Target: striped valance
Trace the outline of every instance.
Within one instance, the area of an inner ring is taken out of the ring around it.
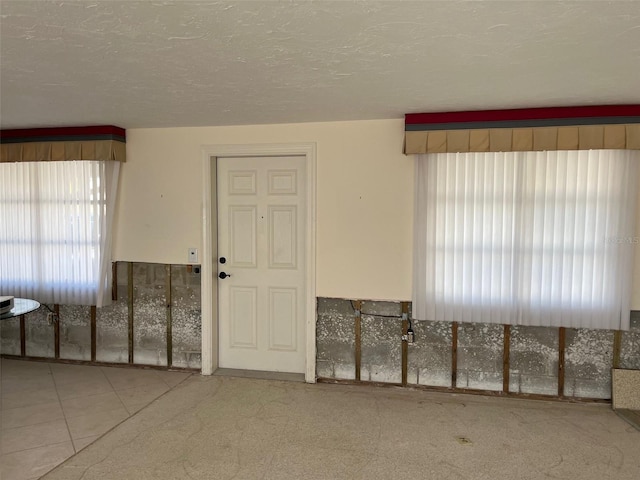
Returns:
[[[613,149],[640,149],[640,105],[621,105],[617,106],[569,107],[458,112],[407,114],[405,118],[405,137],[404,154],[471,152]]]
[[[0,130],[0,162],[66,161],[75,160],[106,160],[126,162],[126,133],[124,129],[113,126],[92,126],[90,127],[74,127]]]

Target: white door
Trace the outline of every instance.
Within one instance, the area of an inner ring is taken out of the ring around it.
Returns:
[[[306,164],[304,156],[277,157],[217,158],[218,240],[218,267],[219,277],[218,281],[219,317],[219,364],[221,368],[228,368],[303,373],[305,369],[305,298]]]

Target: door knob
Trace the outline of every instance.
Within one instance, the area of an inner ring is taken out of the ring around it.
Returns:
[[[220,272],[219,275],[218,275],[220,279],[224,279],[228,277],[231,277],[231,275],[224,272]]]

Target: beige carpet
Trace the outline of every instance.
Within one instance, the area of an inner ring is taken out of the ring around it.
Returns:
[[[608,405],[586,405],[455,395],[370,387],[307,384],[242,378],[192,376],[45,476],[45,480],[144,479],[482,479],[594,479],[637,480],[640,469],[640,433],[617,416]]]

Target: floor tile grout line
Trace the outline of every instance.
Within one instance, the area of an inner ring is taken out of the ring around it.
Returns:
[[[103,366],[99,367],[101,372],[111,387],[113,392],[115,393],[122,406],[128,411],[122,400],[122,399],[118,393],[117,389],[115,388],[108,375],[104,372],[104,368],[109,368],[107,367],[101,367]]]
[[[102,370],[104,368],[109,368],[107,367],[100,367],[101,370],[103,374],[109,383],[113,391],[120,402],[120,403],[128,415],[126,420],[132,417],[133,415],[129,410],[126,405],[122,398],[107,375]]]
[[[67,444],[65,443],[70,443],[73,448],[73,444],[72,439],[68,441],[58,442],[49,444],[41,445],[35,447],[31,447],[24,449],[11,452],[4,453],[4,451],[0,456],[0,457],[4,457],[4,456],[16,454],[29,451],[32,450],[60,445]]]
[[[57,420],[50,420],[42,422],[39,422],[31,424],[16,426],[17,427],[0,428],[0,431],[5,432],[16,429],[21,428],[33,427],[61,421],[64,419],[59,419]],[[45,404],[38,404],[41,405],[47,405]]]
[[[74,451],[74,455],[76,452],[75,445],[73,444],[71,432],[68,421],[67,417],[62,406],[62,401],[59,394],[58,390],[58,386],[54,375],[53,374],[53,370],[50,363],[46,363],[49,367],[53,380],[59,405],[62,412],[70,442]]]

